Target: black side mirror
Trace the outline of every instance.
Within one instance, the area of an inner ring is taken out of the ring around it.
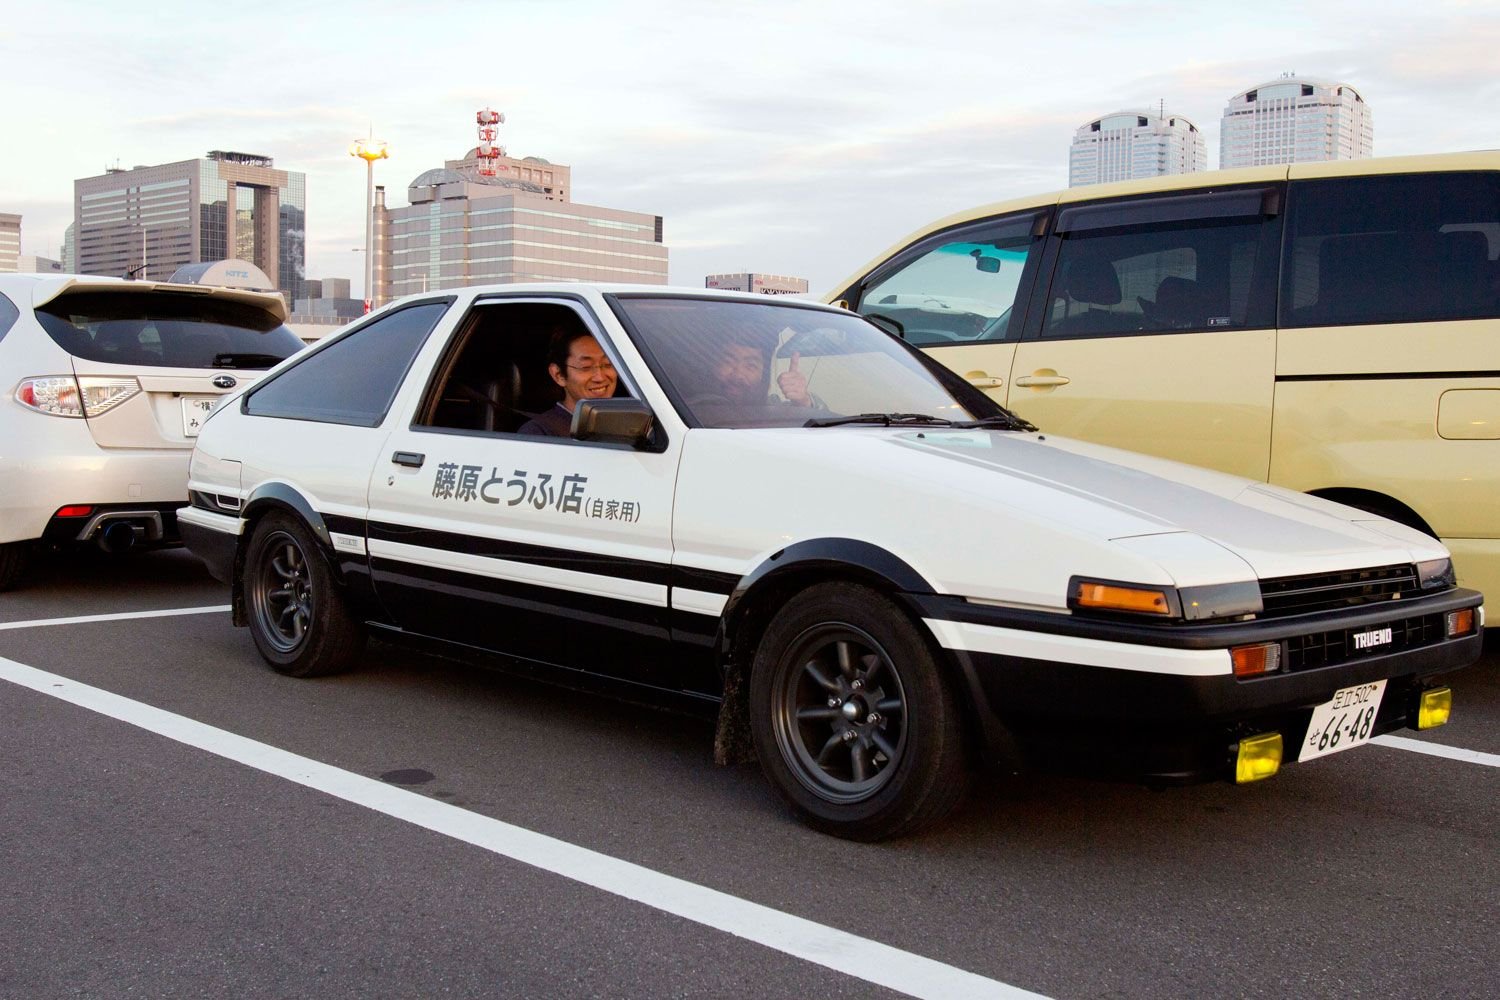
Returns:
[[[644,402],[631,398],[580,399],[575,406],[570,435],[576,439],[620,443],[638,447],[647,444],[654,424],[654,414]]]

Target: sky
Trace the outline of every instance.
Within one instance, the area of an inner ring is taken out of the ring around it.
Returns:
[[[365,165],[347,154],[350,141],[371,134],[390,143],[391,157],[374,168],[391,204],[404,206],[407,183],[476,145],[474,112],[487,105],[507,115],[499,139],[512,156],[540,156],[572,167],[573,201],[663,216],[672,283],[701,287],[705,274],[744,271],[802,276],[819,295],[917,228],[972,206],[1066,187],[1068,147],[1075,129],[1108,111],[1161,106],[1200,125],[1216,167],[1220,116],[1230,96],[1286,73],[1355,85],[1373,110],[1376,156],[1500,147],[1500,0],[1192,2],[1015,2],[776,0],[729,4],[659,0],[525,0],[215,4],[0,0],[0,211],[23,213],[23,252],[57,257],[72,213],[72,181],[112,167],[173,162],[224,149],[272,155],[277,167],[307,174],[308,278],[350,277],[361,294]]]

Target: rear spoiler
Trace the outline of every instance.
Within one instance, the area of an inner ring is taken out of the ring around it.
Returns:
[[[288,316],[285,300],[280,293],[181,283],[136,281],[84,276],[78,276],[49,287],[38,289],[33,298],[33,308],[38,308],[73,293],[138,295],[145,294],[176,294],[209,298],[255,306],[274,316],[278,322],[285,323]]]

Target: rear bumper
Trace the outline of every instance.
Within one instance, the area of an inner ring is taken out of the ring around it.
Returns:
[[[1434,678],[1472,663],[1482,654],[1482,630],[1451,640],[1412,627],[1408,646],[1390,652],[1353,654],[1341,661],[1241,680],[1233,675],[1227,650],[1234,645],[1280,641],[1285,664],[1288,650],[1306,638],[1421,621],[1482,603],[1477,592],[1455,590],[1429,597],[1339,612],[1221,626],[1161,628],[1094,623],[1059,615],[1039,615],[966,605],[948,598],[915,598],[930,629],[955,663],[988,749],[996,756],[1019,755],[1026,766],[1165,783],[1183,783],[1230,777],[1235,745],[1241,737],[1274,731],[1282,733],[1286,761],[1295,761],[1313,709],[1343,687],[1379,680],[1388,681],[1375,726],[1378,733],[1413,725],[1415,700]],[[1037,632],[1037,617],[1049,618],[1056,632]]]

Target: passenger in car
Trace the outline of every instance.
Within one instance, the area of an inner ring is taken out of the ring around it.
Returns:
[[[574,409],[579,399],[607,398],[613,395],[617,384],[617,371],[593,334],[572,329],[553,330],[548,350],[548,375],[563,391],[563,399],[519,428],[520,434],[570,437]]]
[[[781,402],[769,396],[769,346],[745,336],[725,340],[711,369],[716,385],[716,392],[732,403],[743,405]],[[798,406],[811,407],[817,404],[808,392],[806,375],[800,371],[800,354],[792,353],[788,370],[778,375],[777,386],[785,402]]]

